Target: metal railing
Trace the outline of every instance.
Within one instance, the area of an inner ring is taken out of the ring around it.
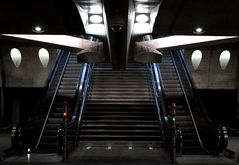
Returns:
[[[147,64],[148,71],[150,72],[151,81],[152,85],[152,87],[154,94],[154,98],[156,106],[158,117],[159,124],[160,130],[162,134],[162,138],[163,136],[162,141],[163,145],[165,144],[165,140],[164,131],[162,127],[163,127],[163,124],[161,114],[161,110],[159,102],[159,98],[160,100],[161,98],[158,93],[156,83],[158,86],[158,82],[159,83],[157,78],[155,77],[159,76],[157,74],[153,72],[153,68],[152,64]]]
[[[76,121],[77,125],[76,128],[75,139],[73,145],[76,146],[77,146],[79,133],[80,131],[80,126],[82,118],[83,112],[84,114],[85,103],[87,95],[89,83],[91,77],[91,73],[93,68],[93,65],[88,64],[87,67],[85,67],[83,76],[82,77],[80,83],[81,85],[79,86],[81,90],[80,91],[80,97],[79,95],[77,103],[75,107],[76,107],[75,112],[77,112],[76,115]]]

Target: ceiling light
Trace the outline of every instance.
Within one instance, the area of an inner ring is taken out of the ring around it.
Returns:
[[[89,150],[91,149],[91,146],[87,146],[86,149]]]
[[[36,33],[43,33],[44,31],[44,29],[40,26],[38,25],[34,27],[32,31]]]
[[[102,23],[103,21],[103,20],[102,16],[98,15],[91,15],[89,18],[91,23]]]
[[[202,27],[198,27],[194,29],[193,33],[196,34],[203,34],[205,31]]]
[[[146,23],[149,19],[149,17],[145,14],[140,14],[136,16],[136,22],[141,23]]]

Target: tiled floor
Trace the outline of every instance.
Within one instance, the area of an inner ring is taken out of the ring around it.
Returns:
[[[132,147],[131,149],[127,146],[119,148],[113,147],[110,148],[106,146],[103,150],[99,147],[95,147],[91,146],[89,147],[85,146],[83,147],[79,148],[69,156],[69,160],[66,164],[98,165],[108,165],[112,164],[121,165],[128,165],[132,164],[143,165],[164,165],[171,164],[169,159],[169,155],[162,149],[158,148],[150,147],[142,149]],[[177,164],[188,165],[217,165],[238,164],[237,159],[239,155],[239,137],[230,137],[229,141],[228,148],[236,153],[235,157],[233,159],[229,159],[221,155],[217,156],[203,155],[186,155],[177,158]],[[4,160],[4,163],[11,164],[22,164],[32,162],[30,163],[45,164],[43,165],[62,162],[62,157],[55,154],[40,154],[34,153],[30,155],[18,156],[13,156],[8,158]],[[9,133],[0,133],[0,150],[2,151],[10,146]]]

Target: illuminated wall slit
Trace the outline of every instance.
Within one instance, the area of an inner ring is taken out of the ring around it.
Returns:
[[[20,67],[21,62],[22,58],[21,53],[17,48],[13,48],[12,50],[11,48],[10,55],[12,60],[16,68],[17,66],[17,68]]]
[[[44,68],[46,68],[49,62],[49,53],[45,48],[41,48],[38,53],[39,58],[41,63]]]
[[[219,59],[220,65],[222,70],[225,70],[230,60],[230,58],[231,56],[229,51],[227,50],[223,51],[220,55]]]
[[[192,64],[194,69],[197,70],[201,62],[202,58],[202,52],[200,50],[196,50],[192,53],[191,60]]]

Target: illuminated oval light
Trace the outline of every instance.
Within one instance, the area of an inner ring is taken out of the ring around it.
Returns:
[[[41,63],[44,68],[46,68],[49,62],[49,53],[45,48],[41,48],[38,53],[39,58]]]
[[[40,26],[38,25],[33,28],[33,32],[38,33],[43,33],[44,31],[44,29]]]
[[[202,27],[198,27],[194,29],[193,33],[196,34],[203,34],[205,31]]]
[[[197,70],[201,62],[202,58],[202,52],[200,50],[196,50],[192,53],[191,60],[192,64],[194,69]]]
[[[89,18],[91,23],[101,23],[103,20],[102,16],[98,15],[91,15],[90,18]]]
[[[229,51],[228,50],[224,50],[226,51],[223,51],[220,55],[219,59],[221,68],[223,70],[225,70],[230,60],[230,56],[231,56]]]
[[[146,15],[144,14],[140,14],[136,16],[136,22],[141,23],[146,23],[149,19],[150,18]]]
[[[16,68],[17,66],[17,68],[20,67],[21,61],[22,58],[21,53],[17,48],[13,48],[12,50],[11,48],[10,55],[12,60]]]

